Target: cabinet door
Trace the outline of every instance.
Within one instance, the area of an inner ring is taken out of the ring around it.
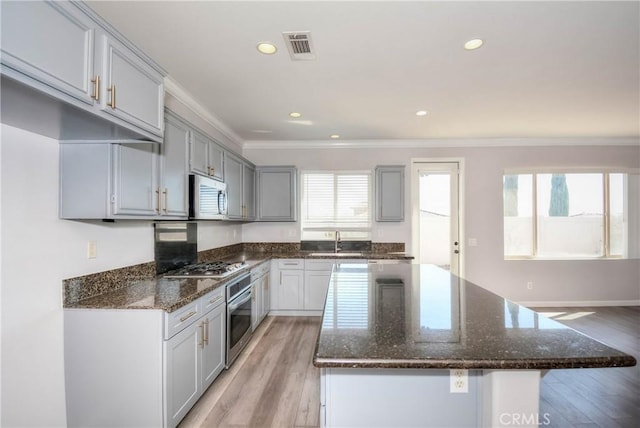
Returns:
[[[304,308],[304,290],[303,286],[304,280],[304,271],[300,270],[280,270],[280,282],[278,288],[278,295],[279,309],[284,310],[299,310]]]
[[[404,221],[404,166],[380,166],[375,169],[376,175],[376,221],[382,222],[387,221],[399,222]]]
[[[208,176],[210,171],[209,168],[208,160],[209,140],[204,136],[198,132],[194,131],[190,143],[189,162],[190,172],[207,176]]]
[[[244,218],[248,220],[255,220],[256,215],[255,206],[255,168],[249,165],[243,164],[243,196]]]
[[[158,73],[127,47],[103,32],[100,36],[101,55],[99,59],[102,63],[102,73],[104,81],[100,102],[103,111],[159,136],[163,135],[164,92],[163,77]]]
[[[225,158],[225,181],[227,185],[228,209],[228,217],[231,219],[243,219],[243,188],[242,184],[243,170],[243,165],[240,160],[231,155],[227,155]]]
[[[304,309],[311,310],[321,310],[324,308],[325,300],[329,285],[331,275],[331,271],[306,271],[304,281]]]
[[[262,302],[261,309],[262,309],[260,318],[263,319],[269,314],[270,308],[270,277],[267,273],[267,275],[263,276],[261,285],[262,287]]]
[[[263,221],[297,221],[297,208],[296,204],[297,196],[296,184],[297,180],[297,170],[293,167],[262,167],[258,169],[257,188],[258,220]]]
[[[252,285],[252,292],[251,290],[252,298],[252,306],[251,319],[252,331],[255,331],[259,324],[261,320],[260,316],[261,314],[261,309],[262,293],[261,282],[258,278]]]
[[[201,331],[203,327],[201,322],[197,322],[170,339],[164,342],[165,376],[165,419],[167,427],[175,427],[195,403],[201,394],[201,380],[200,355],[202,338]]]
[[[190,131],[187,126],[169,114],[166,115],[164,142],[162,145],[161,167],[161,181],[160,185],[162,194],[162,215],[182,217],[188,217],[188,164],[187,155],[190,136]]]
[[[156,144],[139,144],[113,144],[114,155],[113,194],[112,199],[114,215],[129,215],[152,216],[157,215],[159,207],[158,202],[162,196],[157,182],[158,156]]]
[[[205,339],[206,338],[205,344],[202,350],[202,391],[205,391],[222,371],[225,365],[225,360],[226,344],[225,340],[226,336],[226,305],[222,304],[217,307],[210,312],[203,318]]]
[[[209,141],[208,156],[209,174],[211,178],[219,180],[224,182],[224,149],[213,141]]]
[[[2,63],[47,85],[90,105],[94,102],[92,97],[93,87],[91,80],[94,76],[94,22],[76,7],[68,2],[45,2],[3,1],[1,17],[1,59]]]

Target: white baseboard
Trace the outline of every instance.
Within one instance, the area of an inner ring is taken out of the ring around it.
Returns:
[[[595,301],[521,301],[517,303],[523,306],[530,307],[587,307],[610,306],[640,306],[640,299],[635,299],[633,300],[611,300],[603,301],[599,300]]]

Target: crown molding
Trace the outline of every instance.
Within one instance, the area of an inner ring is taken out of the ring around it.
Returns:
[[[471,138],[449,139],[392,140],[346,140],[342,141],[330,140],[307,140],[303,141],[273,140],[247,140],[242,144],[243,149],[324,149],[347,148],[447,148],[474,147],[520,147],[543,146],[640,146],[640,137],[554,137],[552,138]]]
[[[232,142],[242,148],[243,140],[219,118],[204,107],[188,92],[185,89],[169,76],[165,76],[164,83],[165,91],[175,98],[217,130],[232,141]]]

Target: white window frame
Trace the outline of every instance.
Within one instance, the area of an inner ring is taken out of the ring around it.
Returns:
[[[373,175],[371,170],[302,170],[300,173],[300,194],[301,198],[300,215],[300,230],[302,239],[304,239],[304,232],[325,232],[325,239],[330,240],[335,239],[335,232],[361,232],[366,233],[366,240],[372,240],[373,210]],[[306,211],[306,200],[304,178],[306,174],[322,174],[345,175],[368,175],[368,207],[369,209],[367,222],[369,227],[305,227]]]
[[[581,168],[570,167],[564,168],[547,168],[507,169],[503,172],[503,176],[514,175],[521,175],[528,174],[532,176],[532,255],[507,255],[503,246],[503,254],[504,260],[604,260],[608,259],[615,260],[626,259],[630,257],[623,255],[611,255],[610,228],[610,197],[609,178],[610,174],[640,174],[640,170],[629,168],[599,168],[595,167]],[[573,257],[571,256],[552,256],[546,255],[542,256],[538,255],[538,231],[537,188],[537,174],[588,174],[593,173],[602,174],[603,180],[603,254],[598,256],[591,257],[582,255]],[[504,223],[503,225],[503,243],[504,241]],[[503,206],[503,220],[504,218],[504,205]],[[502,184],[504,191],[504,180]],[[502,201],[504,203],[504,197]]]

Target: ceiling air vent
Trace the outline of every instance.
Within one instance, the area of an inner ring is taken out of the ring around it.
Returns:
[[[316,58],[315,54],[313,51],[313,45],[311,39],[311,35],[309,31],[300,31],[296,32],[284,32],[283,36],[292,60],[315,60]]]

